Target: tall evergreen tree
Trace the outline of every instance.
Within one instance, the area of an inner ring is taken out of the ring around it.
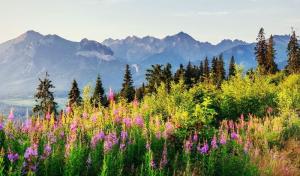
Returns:
[[[205,79],[209,79],[210,71],[209,62],[207,56],[204,61],[204,65],[203,74]]]
[[[47,112],[57,114],[56,107],[57,109],[57,104],[54,100],[54,96],[53,91],[50,90],[54,88],[55,88],[52,83],[52,82],[49,78],[49,73],[48,75],[47,71],[44,79],[40,79],[39,77],[39,83],[36,94],[34,96],[35,100],[37,104],[34,106],[33,111],[35,113],[42,115],[46,115]]]
[[[235,61],[234,56],[232,56],[230,61],[229,68],[229,72],[228,76],[229,78],[236,75]]]
[[[80,95],[80,91],[78,87],[78,85],[75,79],[74,79],[72,83],[72,86],[70,91],[68,95],[69,103],[70,106],[75,105],[73,104],[80,105],[81,105],[82,101],[82,99]]]
[[[293,73],[300,73],[300,53],[299,44],[296,35],[295,31],[292,31],[292,34],[290,40],[288,44],[287,53],[288,51],[288,63],[287,68],[288,72],[292,74]]]
[[[275,74],[278,70],[277,64],[275,62],[275,58],[276,50],[274,48],[274,44],[273,35],[271,35],[268,41],[267,47],[266,64],[266,70],[268,74]]]
[[[164,66],[162,75],[163,79],[164,80],[162,80],[165,84],[168,92],[170,90],[171,86],[171,81],[173,81],[173,77],[171,69],[172,69],[172,67],[170,63],[168,63]]]
[[[204,80],[204,68],[203,61],[200,62],[199,71],[199,78],[200,82],[203,82]]]
[[[193,86],[194,82],[194,69],[192,64],[191,63],[190,61],[186,67],[184,77],[185,84],[187,85],[187,88],[191,88]]]
[[[185,71],[183,64],[180,64],[180,65],[179,69],[175,72],[174,77],[175,84],[176,83],[180,82],[179,81],[184,79],[184,75]]]
[[[214,57],[213,58],[211,62],[211,74],[212,78],[211,78],[214,84],[217,84],[218,80],[218,58]]]
[[[258,69],[261,74],[266,74],[267,72],[266,63],[267,49],[267,45],[265,37],[264,28],[261,28],[258,35],[257,40],[256,38],[257,42],[255,49],[255,52],[256,58],[258,65]]]
[[[146,70],[146,79],[148,83],[147,82],[147,87],[148,93],[151,93],[156,91],[156,87],[160,86],[161,81],[163,78],[162,79],[162,74],[163,70],[162,69],[162,65],[156,64],[157,65],[152,65],[151,68]]]
[[[141,87],[137,88],[135,92],[135,95],[138,100],[140,100],[145,96],[146,92],[146,91],[145,87],[144,82]]]
[[[223,57],[224,56],[220,55],[217,61],[217,84],[216,84],[219,88],[222,82],[225,78],[226,72],[225,73],[224,62]]]
[[[134,89],[132,77],[130,69],[128,64],[127,63],[124,76],[123,81],[122,88],[120,93],[123,98],[124,98],[129,102],[133,101],[134,99],[135,93],[135,89]]]
[[[100,75],[98,75],[96,81],[95,88],[93,94],[91,98],[92,103],[96,106],[94,107],[98,107],[99,105],[106,106],[108,102],[107,99],[106,94],[105,96],[105,91],[103,87],[102,81]]]

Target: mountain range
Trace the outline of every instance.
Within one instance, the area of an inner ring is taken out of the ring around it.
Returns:
[[[131,66],[134,80],[136,85],[140,85],[144,80],[144,76],[145,70],[153,64],[160,64],[171,63],[174,71],[180,64],[186,64],[190,61],[197,65],[206,57],[211,58],[222,53],[227,67],[231,56],[235,56],[236,62],[244,67],[245,70],[256,66],[254,51],[255,43],[250,43],[240,40],[232,40],[226,39],[215,45],[208,42],[203,42],[196,40],[189,35],[183,32],[173,35],[167,36],[161,39],[149,36],[143,37],[130,36],[124,39],[107,39],[102,42],[98,42],[93,40],[83,39],[78,42],[67,40],[57,35],[43,35],[34,31],[28,31],[16,38],[0,44],[0,98],[32,97],[38,84],[38,78],[42,78],[47,71],[50,75],[50,78],[55,86],[55,96],[65,97],[70,87],[72,80],[76,79],[81,87],[89,83],[93,84],[97,74],[100,74],[105,88],[111,87],[116,90],[120,88],[122,82],[125,63]],[[281,69],[286,65],[286,50],[290,35],[274,35],[276,54],[276,61]]]

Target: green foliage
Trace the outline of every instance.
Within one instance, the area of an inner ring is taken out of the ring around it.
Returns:
[[[249,76],[242,77],[241,72],[239,72],[236,76],[231,78],[229,81],[225,81],[222,85],[222,93],[220,96],[220,116],[223,118],[228,118],[235,119],[242,114],[253,114],[258,116],[262,116],[266,113],[266,109],[270,107],[274,109],[277,107],[276,98],[277,87],[272,83],[270,78],[256,74]]]
[[[78,105],[80,106],[82,102],[82,99],[80,95],[80,91],[78,87],[78,85],[75,79],[74,79],[72,83],[72,86],[70,91],[68,95],[69,103],[70,106],[74,105],[72,104]]]
[[[55,88],[53,85],[51,80],[49,80],[49,74],[46,72],[45,78],[43,80],[39,78],[40,83],[38,86],[36,94],[34,95],[36,103],[37,103],[33,108],[33,112],[37,114],[45,115],[48,113],[52,113],[57,114],[56,107],[57,109],[57,104],[54,100],[54,95],[51,89]]]
[[[132,76],[130,70],[129,66],[127,63],[124,76],[123,81],[122,88],[120,94],[123,98],[124,98],[129,102],[133,101],[134,99],[135,94],[135,90],[133,84]]]
[[[106,106],[108,102],[107,103],[107,98],[105,94],[104,87],[103,89],[102,81],[100,75],[98,75],[96,80],[96,84],[94,90],[94,92],[90,100],[91,100],[92,103],[97,107],[101,105],[104,106]]]

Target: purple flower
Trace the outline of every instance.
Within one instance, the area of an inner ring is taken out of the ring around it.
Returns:
[[[92,118],[92,121],[95,122],[97,121],[97,116],[95,114]]]
[[[220,144],[225,145],[226,143],[226,138],[224,134],[221,134],[220,140]]]
[[[140,127],[142,128],[144,124],[143,118],[139,116],[138,115],[135,119],[135,124]]]
[[[192,143],[191,139],[187,139],[189,140],[186,140],[184,144],[184,148],[186,152],[190,152],[192,148],[193,143]]]
[[[105,137],[104,146],[104,152],[107,152],[111,150],[114,145],[118,143],[118,139],[116,135],[116,133],[110,133]]]
[[[218,147],[217,144],[217,139],[215,134],[211,142],[212,149],[213,148],[214,149]]]
[[[0,131],[3,130],[3,125],[0,121]]]
[[[44,147],[44,151],[43,158],[47,158],[51,153],[52,149],[50,145],[48,144]]]
[[[126,127],[131,127],[131,119],[127,117],[123,119],[123,123],[124,123]]]
[[[25,152],[24,157],[25,159],[30,160],[31,157],[37,157],[38,155],[37,149],[37,145],[35,144],[32,146],[27,148]]]
[[[207,143],[206,142],[203,146],[203,147],[200,148],[200,153],[203,154],[207,154],[209,149],[209,147]]]
[[[155,161],[153,160],[150,161],[150,166],[153,168],[157,167],[156,166]]]
[[[71,107],[69,106],[66,107],[66,112],[67,114],[71,113]]]
[[[123,143],[121,143],[120,146],[120,150],[124,151],[123,150],[125,149],[126,145]]]
[[[125,141],[127,139],[128,135],[127,131],[122,131],[121,133],[121,137],[122,141]]]
[[[100,132],[94,136],[92,138],[91,143],[92,147],[94,147],[95,148],[99,140],[103,140],[105,137],[105,135],[103,131]]]
[[[11,110],[9,115],[8,118],[10,121],[14,120],[14,117],[13,110]]]
[[[10,161],[10,162],[14,162],[19,159],[19,155],[16,153],[9,153],[7,156]]]
[[[235,140],[238,139],[238,134],[237,133],[233,131],[231,134],[231,139]]]
[[[108,100],[110,101],[114,101],[114,94],[111,88],[109,90]]]
[[[47,113],[45,118],[48,120],[52,119],[51,118],[51,116],[49,112]]]
[[[88,115],[85,111],[82,115],[82,116],[84,119],[88,117]]]
[[[193,142],[197,142],[198,140],[198,133],[196,131],[193,136]]]
[[[164,146],[164,147],[161,160],[160,163],[160,169],[161,169],[166,166],[168,162],[167,157],[167,148],[165,143]]]
[[[70,130],[74,132],[77,130],[77,121],[73,121],[70,126]]]

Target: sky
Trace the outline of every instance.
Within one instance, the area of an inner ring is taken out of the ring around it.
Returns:
[[[0,43],[16,37],[29,30],[34,30],[43,34],[56,34],[69,40],[76,41],[86,38],[101,41],[108,38],[119,39],[134,35],[141,37],[150,35],[155,37],[162,38],[168,35],[172,35],[182,31],[187,33],[199,41],[208,41],[213,43],[217,43],[223,39],[241,39],[250,42],[255,41],[259,28],[264,26],[266,35],[275,34],[289,34],[292,27],[300,33],[300,0],[0,0]]]

